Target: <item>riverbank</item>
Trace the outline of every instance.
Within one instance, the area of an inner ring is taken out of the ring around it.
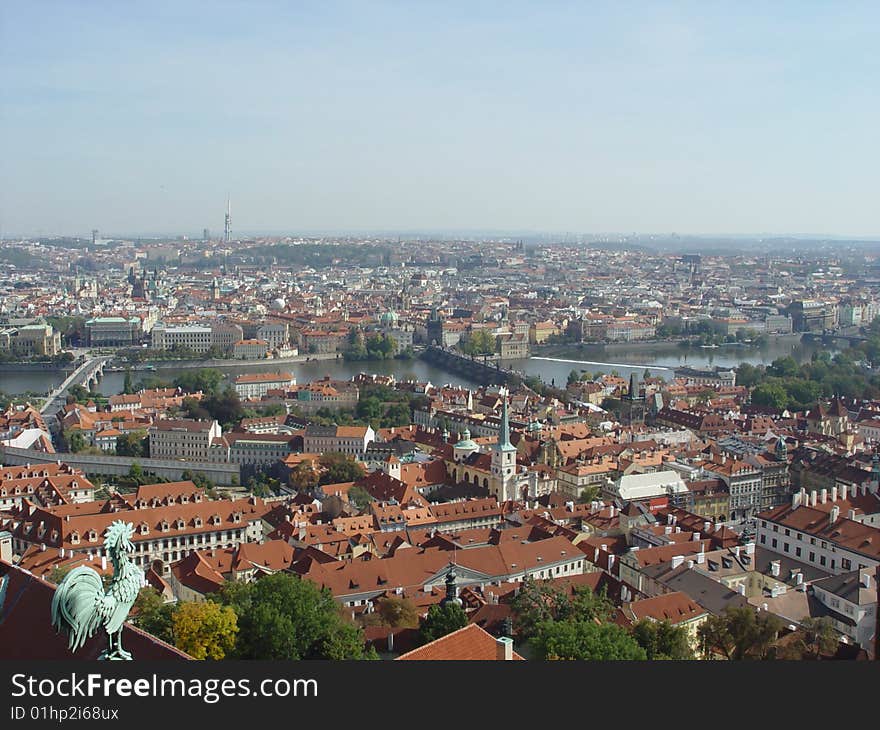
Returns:
[[[341,354],[335,353],[324,353],[283,357],[268,359],[236,359],[232,358],[201,360],[153,360],[127,366],[115,365],[107,370],[111,372],[124,372],[127,368],[134,372],[159,370],[164,369],[222,368],[238,368],[250,365],[265,367],[280,364],[289,364],[328,360],[342,360]]]
[[[0,373],[56,372],[71,371],[76,367],[71,363],[63,364],[59,364],[47,362],[19,362],[17,363],[9,362],[0,363]]]
[[[698,344],[692,344],[686,348],[681,346],[690,342],[685,338],[671,338],[626,342],[593,342],[541,345],[531,345],[531,356],[550,357],[559,357],[572,354],[584,350],[601,350],[608,353],[619,352],[654,351],[667,348],[701,349]],[[778,335],[768,335],[768,342],[777,345],[794,345],[800,343],[803,336],[802,332]],[[746,343],[726,343],[718,348],[749,350],[759,350],[763,348]]]

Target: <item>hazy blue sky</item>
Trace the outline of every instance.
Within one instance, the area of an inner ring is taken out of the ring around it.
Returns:
[[[880,4],[791,2],[576,2],[222,2],[28,2],[0,5],[0,133],[2,137],[2,232],[87,235],[91,227],[110,233],[221,231],[227,190],[232,196],[233,228],[239,231],[329,229],[511,229],[584,232],[781,232],[854,235],[879,235],[880,143]]]

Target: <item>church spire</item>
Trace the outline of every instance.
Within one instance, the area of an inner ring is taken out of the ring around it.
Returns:
[[[499,439],[499,448],[503,450],[514,448],[510,441],[510,432],[507,394],[505,393],[503,397],[502,406],[502,410],[501,425]]]

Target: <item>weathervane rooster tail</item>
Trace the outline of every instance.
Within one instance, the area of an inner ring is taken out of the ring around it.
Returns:
[[[144,582],[144,572],[127,557],[135,549],[131,540],[134,530],[133,524],[116,520],[108,527],[105,534],[104,546],[114,568],[114,573],[106,592],[101,576],[91,567],[79,566],[66,575],[57,588],[52,603],[52,627],[69,635],[69,650],[76,651],[103,626],[108,636],[108,647],[99,658],[110,660],[130,660],[133,656],[122,648],[122,634],[123,624]]]

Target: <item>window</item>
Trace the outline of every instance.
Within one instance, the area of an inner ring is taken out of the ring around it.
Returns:
[[[776,538],[773,538],[771,544],[773,548],[777,548],[778,542]]]
[[[811,562],[815,562],[816,558],[816,556],[815,552],[810,552],[809,555],[809,561]]]
[[[826,564],[826,557],[825,555],[821,555],[820,558],[820,565],[825,566]]]
[[[785,553],[788,553],[789,551],[789,544],[790,543],[787,542],[783,543],[783,549]]]
[[[800,547],[796,547],[795,552],[796,557],[801,557],[801,549]]]
[[[760,537],[760,540],[761,544],[766,544],[766,536],[762,534]]]

